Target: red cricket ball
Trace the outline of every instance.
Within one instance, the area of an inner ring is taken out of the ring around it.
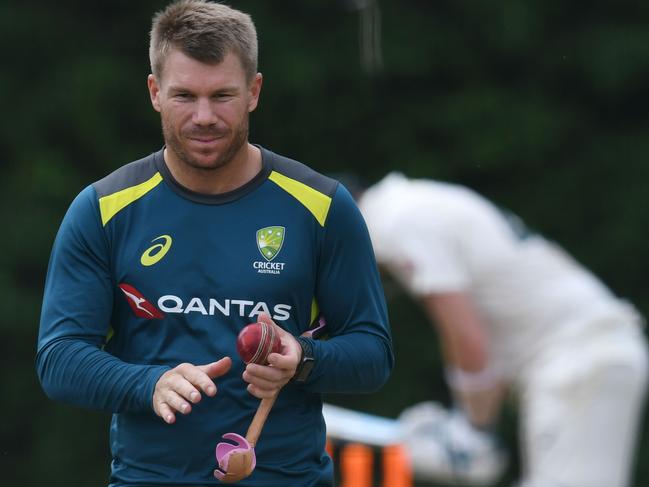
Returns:
[[[245,326],[239,333],[236,344],[238,353],[243,361],[247,364],[252,363],[266,365],[268,355],[273,352],[279,353],[281,349],[281,343],[279,335],[273,326],[263,322],[257,322]]]

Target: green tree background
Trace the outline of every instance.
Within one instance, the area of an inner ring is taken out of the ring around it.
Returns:
[[[649,315],[648,257],[645,250],[649,146],[647,108],[649,76],[649,4],[635,1],[542,2],[530,0],[479,2],[464,0],[380,0],[382,65],[367,70],[360,47],[361,17],[352,0],[230,1],[253,15],[260,34],[260,68],[265,78],[260,107],[252,116],[251,140],[326,172],[357,171],[373,182],[391,170],[463,183],[517,212],[532,226],[556,240],[603,279],[618,294],[632,301]],[[109,467],[107,440],[108,415],[50,402],[43,393],[34,374],[34,358],[42,289],[51,245],[66,207],[83,187],[123,164],[154,151],[162,145],[158,116],[150,107],[145,82],[149,70],[147,53],[150,18],[166,1],[35,1],[1,0],[0,5],[0,37],[3,47],[0,68],[1,215],[6,229],[0,260],[2,389],[0,459],[6,485],[105,486]],[[436,339],[413,302],[386,281],[397,359],[395,373],[385,389],[371,396],[329,397],[332,402],[392,417],[417,400],[446,398]],[[634,486],[649,485],[649,434],[642,429]],[[511,447],[516,445],[514,409],[507,416],[503,432]],[[501,485],[507,485],[517,472],[516,460]]]

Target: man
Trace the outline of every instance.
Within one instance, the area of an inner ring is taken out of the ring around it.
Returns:
[[[602,283],[554,244],[526,230],[519,220],[503,212],[468,188],[429,180],[411,180],[394,172],[361,194],[359,205],[367,223],[379,264],[386,267],[421,303],[440,334],[448,383],[459,408],[475,430],[489,432],[497,421],[505,391],[510,388],[518,394],[522,418],[521,437],[524,461],[523,487],[620,487],[629,485],[635,438],[639,423],[647,376],[647,353],[639,314],[630,304],[614,297]],[[420,465],[426,458],[426,433],[418,425],[431,432],[439,422],[439,412],[429,405],[419,405],[400,416]],[[465,457],[454,463],[460,478],[470,459]]]
[[[110,485],[215,485],[215,447],[225,433],[244,434],[261,399],[279,393],[256,448],[257,467],[240,485],[332,485],[332,463],[326,452],[321,392],[371,392],[385,383],[393,365],[391,342],[382,290],[367,230],[357,207],[344,187],[301,164],[248,142],[248,116],[257,106],[263,79],[257,71],[257,38],[250,16],[219,4],[196,0],[176,1],[153,18],[150,49],[152,73],[147,80],[152,104],[161,116],[165,148],[125,166],[83,190],[73,202],[62,223],[53,248],[46,282],[38,345],[37,370],[47,395],[79,406],[113,411],[111,429],[112,467]],[[261,320],[272,324],[281,335],[282,352],[270,354],[268,366],[243,363],[236,353],[236,335],[246,324]],[[321,312],[326,314],[330,338],[326,342],[299,337]]]

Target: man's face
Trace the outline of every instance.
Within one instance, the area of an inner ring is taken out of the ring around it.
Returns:
[[[209,170],[222,167],[232,160],[247,141],[249,113],[256,108],[261,87],[261,75],[257,74],[250,84],[236,54],[228,53],[220,64],[205,64],[187,56],[174,48],[167,57],[161,79],[149,75],[148,84],[153,106],[161,115],[163,132],[167,148],[180,162],[197,169]]]

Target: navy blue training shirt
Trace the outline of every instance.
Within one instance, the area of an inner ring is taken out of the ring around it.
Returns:
[[[262,170],[255,178],[233,192],[211,196],[194,193],[176,183],[165,164],[162,151],[126,165],[83,190],[72,203],[62,223],[53,248],[46,281],[38,344],[37,371],[48,396],[84,407],[113,412],[110,439],[113,458],[110,486],[153,485],[216,485],[214,447],[228,431],[244,435],[260,400],[249,394],[241,376],[244,366],[234,347],[238,332],[261,312],[267,312],[277,324],[296,336],[305,331],[320,311],[327,317],[330,339],[314,342],[315,366],[306,384],[289,383],[281,390],[256,447],[257,467],[251,476],[237,484],[243,486],[293,485],[298,486],[333,485],[332,464],[324,449],[325,439],[321,392],[371,392],[386,382],[393,365],[392,347],[384,298],[366,226],[351,196],[343,186],[300,163],[262,149]],[[218,391],[214,398],[204,396],[188,415],[177,414],[176,424],[166,424],[152,410],[152,393],[161,374],[181,363],[206,364],[227,356],[233,357],[232,371],[216,380]]]

